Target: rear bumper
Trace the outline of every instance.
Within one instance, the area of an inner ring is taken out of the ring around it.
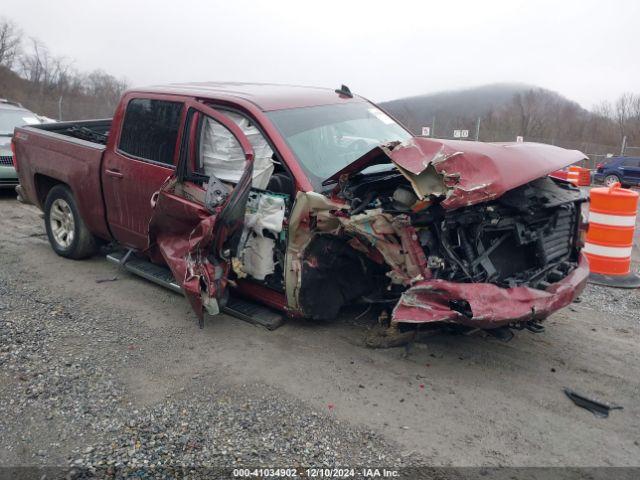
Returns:
[[[442,280],[432,280],[419,282],[404,292],[392,315],[392,323],[419,323],[442,322],[460,324],[483,329],[494,328],[514,323],[532,320],[541,320],[572,302],[584,289],[589,273],[588,260],[581,253],[578,267],[562,280],[552,285],[545,291],[523,287],[503,288],[487,283],[455,283]],[[469,303],[473,316],[469,317],[450,308],[450,301],[464,300]]]

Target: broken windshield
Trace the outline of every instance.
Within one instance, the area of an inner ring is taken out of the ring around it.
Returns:
[[[322,181],[356,160],[376,146],[391,141],[404,141],[412,136],[409,132],[378,108],[368,102],[351,102],[349,103],[290,109],[269,112],[268,116],[278,129],[297,158],[315,189],[319,189]],[[374,171],[388,169],[388,164],[369,167],[366,171]]]

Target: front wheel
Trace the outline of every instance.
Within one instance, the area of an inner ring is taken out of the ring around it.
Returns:
[[[89,231],[79,214],[74,196],[68,188],[60,184],[51,189],[45,200],[45,227],[49,241],[54,251],[59,255],[67,258],[80,259],[89,257],[95,253],[97,249],[96,239]]]
[[[615,174],[611,174],[606,176],[604,180],[604,184],[609,187],[615,184],[616,183],[622,183],[620,178],[616,175]]]

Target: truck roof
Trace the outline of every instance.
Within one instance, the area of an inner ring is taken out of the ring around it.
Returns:
[[[198,82],[194,83],[180,83],[132,89],[136,92],[144,92],[167,93],[190,96],[215,100],[224,97],[233,97],[249,101],[263,111],[268,111],[333,104],[353,102],[363,102],[362,98],[355,95],[351,98],[337,93],[334,89],[318,87],[261,83],[225,82]]]

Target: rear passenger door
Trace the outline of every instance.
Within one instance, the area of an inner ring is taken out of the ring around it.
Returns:
[[[149,222],[152,214],[152,197],[166,180],[175,173],[179,139],[184,115],[184,102],[158,95],[149,97],[133,96],[127,100],[124,112],[117,112],[122,116],[121,131],[113,132],[115,139],[111,147],[106,150],[102,168],[102,182],[108,222],[113,236],[122,244],[135,249],[143,249],[147,247]]]

